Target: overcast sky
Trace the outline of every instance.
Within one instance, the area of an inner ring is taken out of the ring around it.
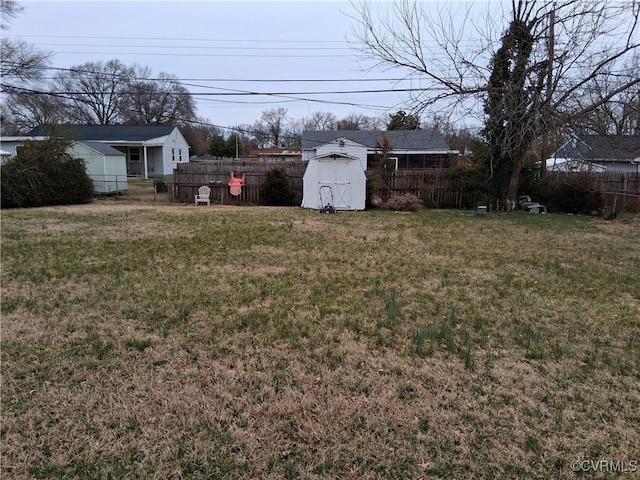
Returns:
[[[288,109],[289,118],[300,119],[316,111],[332,112],[340,119],[351,113],[379,116],[405,108],[406,94],[397,92],[385,93],[355,93],[364,90],[379,90],[408,87],[408,84],[389,81],[402,75],[397,71],[366,71],[367,66],[348,43],[355,12],[349,2],[337,1],[179,1],[140,0],[136,1],[19,1],[25,10],[11,22],[4,35],[20,38],[54,54],[49,67],[65,69],[91,61],[106,61],[116,58],[128,65],[137,64],[151,68],[154,75],[162,72],[175,75],[188,86],[196,99],[198,115],[216,125],[231,126],[254,123],[264,110],[282,107]],[[257,95],[227,95],[238,92],[281,93],[281,96]],[[352,92],[348,93],[317,93],[312,92]]]

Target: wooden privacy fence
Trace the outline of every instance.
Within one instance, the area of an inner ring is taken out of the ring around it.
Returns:
[[[454,184],[448,175],[446,170],[436,169],[431,170],[417,169],[404,169],[395,171],[389,179],[389,187],[392,194],[402,195],[407,194],[412,194],[424,200],[428,206],[434,206],[444,208],[448,208],[455,207],[459,208],[464,207],[464,199],[465,195],[463,189],[459,186]],[[374,172],[368,170],[367,175],[371,176]]]
[[[598,189],[601,193],[603,197],[603,203],[605,210],[612,212],[627,212],[640,213],[640,176],[636,173],[626,173],[628,174],[608,175],[603,175],[598,177],[597,181]]]
[[[209,164],[187,163],[177,165],[174,177],[174,199],[179,202],[192,202],[199,187],[205,185],[212,187],[211,198],[212,203],[251,205],[263,204],[261,191],[269,170],[278,168],[285,171],[289,187],[294,194],[294,205],[300,205],[302,200],[303,176],[307,166],[307,162],[289,162],[280,164],[244,163],[236,165],[230,164]],[[397,170],[389,180],[391,194],[413,194],[427,200],[429,205],[440,207],[463,207],[463,190],[452,185],[444,170]],[[232,171],[236,177],[245,174],[246,182],[239,197],[234,197],[229,194],[229,180]],[[370,176],[374,172],[368,171],[366,175]]]
[[[224,164],[220,165],[191,163],[178,164],[174,176],[175,187],[174,199],[179,202],[193,202],[199,186],[208,185],[211,189],[211,195],[210,199],[212,203],[248,205],[260,205],[264,203],[262,197],[262,187],[267,177],[267,171],[279,168],[285,171],[289,187],[294,194],[293,205],[300,205],[302,200],[302,179],[306,166],[306,162],[291,162],[284,164],[272,164],[244,163],[236,165],[232,164]],[[229,193],[229,182],[232,171],[237,178],[245,174],[245,183],[239,196],[234,196]]]
[[[211,203],[246,205],[263,205],[262,187],[267,177],[267,172],[274,169],[281,169],[285,172],[289,187],[294,194],[292,205],[300,205],[302,200],[303,178],[307,162],[268,163],[209,164],[195,163],[178,164],[175,171],[172,197],[174,201],[187,203],[193,201],[199,187],[203,185],[211,186]],[[478,200],[478,193],[462,186],[465,182],[460,176],[454,181],[446,169],[414,170],[407,169],[394,171],[388,180],[391,194],[413,194],[424,200],[427,206],[439,208],[473,208]],[[604,207],[611,211],[627,211],[640,213],[640,182],[637,174],[596,175],[595,188],[601,193]],[[242,189],[242,193],[237,197],[230,195],[228,183],[232,171],[236,177],[245,174],[246,182]],[[562,175],[568,176],[575,175],[570,173],[561,173],[555,180],[563,182]],[[372,176],[375,172],[367,170],[367,177]]]
[[[587,192],[596,193],[600,199],[600,207],[605,215],[609,215],[614,212],[623,212],[640,213],[640,175],[636,173],[621,173],[617,172],[611,173],[573,172],[548,172],[546,175],[547,185],[565,185],[571,187],[563,194],[572,196],[571,186]]]

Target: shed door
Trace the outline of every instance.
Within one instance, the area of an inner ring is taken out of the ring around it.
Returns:
[[[319,186],[327,185],[331,187],[333,198],[333,205],[335,208],[350,209],[350,189],[351,185],[349,168],[350,160],[319,160],[320,166]],[[323,192],[324,195],[329,192]],[[328,199],[322,198],[326,201]]]

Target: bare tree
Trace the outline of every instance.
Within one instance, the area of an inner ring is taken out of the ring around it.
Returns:
[[[6,92],[27,82],[40,79],[52,53],[40,50],[20,39],[13,39],[2,36],[0,40],[0,65],[1,91]],[[0,0],[0,30],[8,29],[7,21],[14,18],[23,10],[14,0]]]
[[[7,19],[11,19],[15,18],[18,14],[22,12],[23,7],[18,4],[15,0],[0,0],[0,29],[4,30],[4,29],[8,28],[6,24]]]
[[[452,135],[456,133],[460,130],[465,130],[466,127],[455,124],[449,116],[441,114],[437,112],[430,112],[425,116],[420,125],[423,130],[431,130],[439,132],[444,135]]]
[[[247,124],[241,124],[234,127],[234,132],[238,134],[238,138],[240,149],[244,154],[248,154],[252,150],[259,148],[260,146],[251,125]]]
[[[333,113],[327,112],[315,111],[310,117],[302,119],[302,130],[307,131],[329,131],[336,130],[337,122],[337,118]]]
[[[287,119],[287,109],[283,108],[277,108],[263,111],[260,120],[253,125],[252,129],[257,140],[260,145],[265,146],[269,144],[275,147],[279,147],[281,138]]]
[[[640,70],[640,52],[625,65],[611,65],[602,76],[596,77],[584,87],[581,95],[575,98],[577,112],[583,110],[584,106],[590,104],[599,105],[588,114],[576,118],[571,129],[578,133],[605,135],[640,135],[640,86],[624,90],[610,97],[610,92],[617,89],[620,85],[628,82],[637,75]],[[602,103],[602,98],[610,98]]]
[[[381,119],[367,116],[362,114],[358,114],[352,113],[337,122],[336,127],[337,130],[376,130],[380,129],[383,123]]]
[[[195,104],[190,92],[178,80],[174,75],[161,73],[158,78],[152,78],[150,68],[137,66],[129,67],[117,60],[106,62],[88,62],[70,69],[59,71],[49,86],[37,88],[14,87],[8,94],[5,107],[11,112],[13,119],[18,120],[23,124],[44,125],[53,120],[70,123],[109,124],[177,125],[182,127],[197,121]]]
[[[428,11],[417,1],[401,0],[393,3],[391,14],[376,16],[370,3],[357,4],[357,27],[353,30],[354,46],[379,67],[401,69],[420,86],[422,93],[411,100],[414,111],[437,106],[446,111],[467,113],[474,105],[483,106],[480,116],[490,151],[486,166],[494,199],[510,209],[516,204],[518,179],[525,157],[534,141],[552,130],[570,124],[572,120],[590,114],[615,96],[640,84],[640,74],[636,74],[593,102],[581,104],[577,100],[590,82],[605,75],[609,66],[632,55],[640,45],[638,39],[640,7],[637,0],[623,2],[611,1],[589,2],[570,0],[564,2],[528,0],[513,0],[507,12],[487,12],[483,20],[469,8],[464,12],[457,3],[428,4]],[[504,3],[486,3],[490,7],[504,7]],[[470,28],[476,31],[474,37],[469,34]]]
[[[281,145],[284,144],[287,148],[294,149],[300,149],[302,144],[302,135],[305,130],[305,118],[301,119],[289,119],[286,124],[285,131],[282,137]]]
[[[195,105],[191,95],[187,88],[180,84],[178,79],[175,75],[160,73],[157,78],[151,78],[151,70],[147,67],[136,67],[132,67],[132,75],[127,81],[127,85],[120,106],[120,113],[121,121],[126,124],[185,125],[196,119]]]
[[[70,70],[59,72],[54,80],[54,89],[57,94],[64,95],[67,114],[71,121],[78,123],[97,124],[104,125],[118,123],[120,117],[123,99],[133,70],[116,59],[105,62],[88,62],[82,65],[72,67]]]
[[[3,120],[3,131],[8,123],[12,125],[12,129],[15,134],[24,134],[36,127],[46,125],[51,125],[65,122],[63,101],[59,97],[45,93],[36,93],[29,91],[13,91],[8,93],[3,106],[3,114],[8,115]]]

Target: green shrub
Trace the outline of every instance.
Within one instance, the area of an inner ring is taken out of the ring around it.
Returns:
[[[91,201],[94,193],[93,183],[87,174],[85,165],[82,159],[72,157],[65,152],[69,142],[57,139],[52,139],[41,142],[29,142],[22,147],[16,156],[8,160],[0,169],[1,183],[1,208],[32,207],[55,205],[85,203]]]
[[[272,169],[267,172],[266,178],[262,186],[262,192],[263,204],[271,206],[289,206],[294,204],[295,200],[295,195],[289,185],[288,178],[285,170],[281,169]]]
[[[437,207],[436,203],[432,201],[432,188],[424,184],[419,190],[418,198],[423,202],[423,206],[428,208]]]
[[[447,171],[447,175],[450,182],[451,187],[458,190],[461,195],[461,207],[468,209],[473,208],[479,205],[486,205],[490,202],[489,182],[484,171],[480,167],[472,166],[454,166]]]
[[[602,207],[602,195],[597,184],[597,179],[593,173],[584,172],[582,173],[564,173],[558,174],[550,173],[529,183],[527,187],[527,191],[522,193],[529,195],[532,199],[545,205],[549,212],[556,212],[580,214],[589,214],[600,211]]]

